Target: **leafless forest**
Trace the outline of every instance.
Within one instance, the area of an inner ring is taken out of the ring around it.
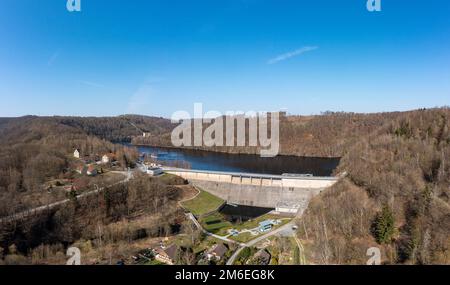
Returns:
[[[281,122],[281,154],[303,156],[342,157],[336,173],[347,173],[346,178],[313,199],[304,215],[298,222],[299,227],[298,236],[304,243],[308,260],[317,264],[362,264],[367,260],[366,251],[370,245],[382,248],[383,262],[389,264],[450,264],[450,109],[444,108],[405,112],[370,114],[328,113],[318,116],[288,116]],[[112,142],[129,142],[159,146],[168,146],[173,124],[164,119],[139,116],[124,116],[113,118],[26,117],[0,120],[0,217],[43,203],[42,198],[57,199],[62,194],[47,194],[41,186],[52,179],[73,179],[71,153],[77,147],[86,155],[99,155],[110,152],[115,152],[120,169],[132,166],[137,156],[136,149]],[[40,263],[66,245],[74,242],[102,244],[121,242],[125,244],[138,239],[139,235],[156,236],[172,231],[179,214],[176,202],[178,198],[176,189],[164,182],[141,179],[113,188],[91,201],[75,200],[67,207],[44,213],[25,222],[2,225],[0,235],[2,263]],[[243,147],[238,149],[216,148],[207,150],[229,152],[256,153],[258,148]],[[150,133],[149,138],[142,138],[142,132]]]

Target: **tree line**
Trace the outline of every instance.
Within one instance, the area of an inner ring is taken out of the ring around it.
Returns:
[[[347,178],[313,199],[303,217],[299,222],[300,237],[311,242],[311,259],[324,264],[364,264],[367,259],[366,251],[371,245],[382,248],[383,262],[390,264],[448,264],[450,260],[450,170],[449,162],[450,156],[450,110],[446,108],[441,109],[421,110],[405,113],[370,133],[361,137],[345,153],[336,172],[348,172]]]

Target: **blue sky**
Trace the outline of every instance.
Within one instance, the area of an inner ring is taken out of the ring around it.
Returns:
[[[324,111],[378,112],[450,105],[450,2],[446,0],[382,0],[382,12],[368,13],[365,0],[332,1],[328,0],[160,0],[81,0],[82,11],[70,13],[66,10],[66,0],[1,0],[0,8],[0,116],[41,115],[65,115],[104,116],[134,113],[169,117],[176,110],[186,110],[192,113],[194,102],[203,102],[205,110],[267,111],[284,109],[293,114],[317,114]]]

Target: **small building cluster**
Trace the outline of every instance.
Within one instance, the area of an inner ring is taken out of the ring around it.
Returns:
[[[85,165],[80,165],[76,168],[76,172],[80,173],[79,174],[91,176],[95,176],[99,173],[98,172],[96,165],[92,164],[87,165],[83,164]]]
[[[162,174],[163,172],[162,168],[158,167],[150,167],[152,168],[147,168],[147,174],[151,175],[152,176],[157,176]]]
[[[183,249],[178,247],[175,243],[168,246],[165,246],[162,241],[161,241],[158,247],[148,249],[150,253],[145,255],[145,259],[150,260],[151,258],[161,263],[169,265],[173,265],[177,263],[180,253]],[[220,244],[215,244],[208,249],[204,251],[201,261],[207,261],[203,264],[210,264],[210,262],[217,264],[221,264],[225,262],[227,254],[229,250],[228,246],[222,243],[218,243]],[[138,259],[137,256],[133,258]]]
[[[269,231],[275,226],[280,224],[282,222],[279,220],[265,220],[259,223],[259,225],[258,230],[261,232],[265,232]]]
[[[115,154],[111,153],[107,153],[100,157],[99,155],[93,156],[94,157],[88,156],[82,157],[80,149],[74,149],[73,157],[79,160],[79,164],[75,167],[75,171],[80,174],[90,176],[96,176],[99,172],[97,165],[106,164],[111,163],[113,166],[116,161]]]
[[[163,170],[161,167],[161,165],[155,163],[151,163],[149,164],[143,164],[143,172],[144,172],[152,176],[157,176],[163,174]]]

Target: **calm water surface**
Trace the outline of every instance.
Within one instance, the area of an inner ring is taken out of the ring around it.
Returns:
[[[318,158],[285,156],[279,156],[272,158],[263,158],[257,155],[235,154],[229,154],[203,151],[193,150],[171,149],[143,146],[138,146],[140,153],[155,156],[160,163],[168,162],[183,161],[188,163],[192,169],[197,170],[223,171],[230,172],[242,172],[279,175],[286,173],[312,174],[315,176],[330,176],[339,163],[339,158]]]

